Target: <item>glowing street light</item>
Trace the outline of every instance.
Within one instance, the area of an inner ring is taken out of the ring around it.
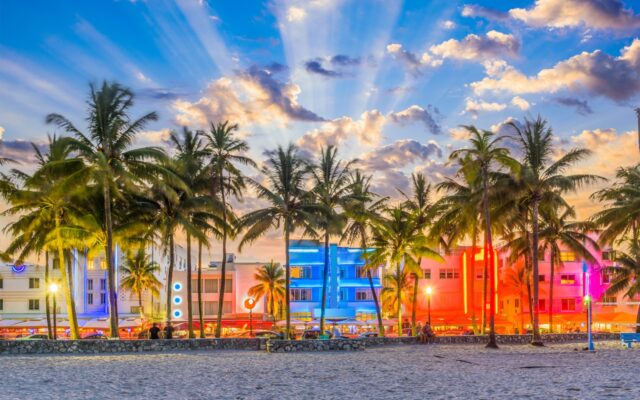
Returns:
[[[249,310],[249,316],[250,322],[249,320],[250,333],[250,337],[254,336],[253,335],[252,328],[252,311],[254,307],[255,307],[257,302],[256,302],[255,298],[251,297],[249,297],[244,300],[244,307]]]
[[[431,324],[431,301],[432,293],[432,289],[430,286],[426,288],[427,299],[428,305],[428,322],[430,326]]]
[[[56,283],[51,283],[48,289],[52,296],[53,300],[53,340],[57,340],[57,316],[56,295],[58,291],[59,287]]]

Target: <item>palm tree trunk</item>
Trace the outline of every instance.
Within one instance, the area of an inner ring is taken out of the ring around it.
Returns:
[[[274,306],[275,308],[274,297],[274,286],[270,284],[269,287],[269,291],[268,295],[269,301],[269,312],[272,318],[275,327],[275,317],[276,319],[275,311]]]
[[[548,313],[549,317],[549,333],[553,333],[553,290],[554,284],[555,264],[554,262],[555,258],[555,254],[554,250],[551,250],[550,269],[549,293],[549,309]]]
[[[472,229],[472,244],[470,260],[469,265],[469,283],[470,281],[469,289],[470,293],[469,298],[469,304],[471,312],[471,318],[474,335],[478,335],[478,329],[476,317],[475,294],[475,282],[476,278],[475,273],[475,255],[477,251],[477,227],[475,222]]]
[[[108,293],[109,302],[110,330],[110,337],[115,339],[119,338],[117,300],[116,275],[113,256],[113,224],[112,219],[111,196],[109,184],[111,182],[103,182],[103,191],[105,215],[106,235],[106,254]]]
[[[539,283],[538,279],[539,271],[538,248],[539,238],[539,223],[538,219],[539,215],[539,206],[538,201],[534,199],[532,206],[532,261],[533,269],[532,273],[533,277],[533,301],[534,305],[533,320],[533,335],[532,344],[538,346],[542,345],[542,342],[539,330],[539,309],[538,305],[539,293]]]
[[[367,271],[367,276],[372,294],[376,311],[376,314],[378,322],[378,336],[384,337],[384,330],[381,313],[380,306],[377,294],[375,289],[371,272],[368,268]]]
[[[47,328],[48,340],[53,338],[52,332],[51,315],[50,305],[50,301],[49,284],[50,286],[49,278],[50,280],[49,273],[49,252],[45,250],[45,307],[47,324]]]
[[[215,337],[220,339],[221,331],[222,315],[225,295],[226,273],[226,260],[227,256],[226,252],[227,240],[227,214],[223,172],[221,170],[220,177],[220,191],[222,203],[223,226],[222,239],[222,258],[221,267],[220,288],[217,315],[217,320]]]
[[[400,264],[396,262],[396,272],[398,280],[397,285],[397,294],[396,292],[397,300],[397,308],[398,330],[398,337],[402,336],[402,307],[401,309],[402,304],[401,299],[402,283],[400,280],[401,276],[400,275],[401,271]]]
[[[79,335],[75,305],[70,285],[70,281],[65,263],[64,250],[61,244],[62,240],[58,233],[58,256],[60,260],[60,267],[63,291],[67,310],[67,314],[70,326],[70,333],[71,339],[79,339]],[[59,222],[57,221],[58,226]]]
[[[493,271],[493,265],[488,265],[489,261],[493,261],[493,251],[491,229],[491,222],[488,199],[487,172],[485,168],[483,183],[483,207],[485,223],[485,253],[484,258],[486,274],[488,267]],[[492,271],[489,292],[490,301],[489,318],[489,341],[486,347],[493,348],[497,348],[495,333],[495,312],[496,308],[495,299],[495,281],[497,278]],[[485,286],[486,284],[486,275],[485,277]]]
[[[290,222],[288,216],[285,220],[285,224],[284,228],[285,232],[285,250],[286,254],[285,258],[286,262],[285,269],[285,300],[286,322],[286,329],[284,337],[287,341],[289,339],[291,326],[290,323],[290,256],[289,252],[290,240]],[[322,331],[321,334],[325,334]]]
[[[197,285],[198,307],[200,329],[199,330],[200,334],[200,338],[205,338],[203,315],[202,289],[202,243],[200,240],[198,243],[198,258]]]
[[[636,319],[636,327],[635,332],[640,334],[640,306],[638,306],[637,314]]]
[[[520,305],[520,334],[524,334],[524,311],[523,309],[524,305],[522,292],[522,288],[521,288],[519,293]]]
[[[533,312],[534,306],[532,294],[531,281],[529,278],[527,281],[527,292],[529,308],[530,325],[533,327],[533,317],[534,313]]]
[[[192,268],[191,245],[191,235],[187,232],[187,301],[188,331],[188,338],[195,338],[195,334],[193,328],[193,320],[192,297]]]
[[[172,318],[171,312],[172,292],[172,286],[173,274],[175,262],[175,250],[174,237],[173,232],[169,232],[169,268],[167,274],[167,289],[166,318],[167,323],[170,323]]]
[[[138,290],[138,296],[139,310],[141,319],[144,318],[144,313],[142,301],[142,290]]]
[[[412,328],[411,326],[412,332],[412,336],[416,336],[417,335],[416,326],[416,310],[417,306],[418,288],[418,275],[417,273],[413,273],[414,283],[413,291],[412,306],[412,322],[411,320]]]
[[[320,332],[324,334],[325,322],[325,316],[326,304],[328,276],[329,264],[329,233],[326,229],[324,237],[324,252],[325,250],[324,259],[323,278],[321,300]]]

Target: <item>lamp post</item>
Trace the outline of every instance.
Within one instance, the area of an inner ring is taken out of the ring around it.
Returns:
[[[430,286],[426,288],[428,311],[428,322],[430,326],[431,324],[431,301],[432,293],[432,289]]]
[[[57,313],[56,296],[58,289],[58,285],[55,283],[51,283],[48,289],[52,296],[53,301],[53,340],[57,340]]]
[[[585,275],[585,290],[584,303],[587,308],[587,324],[588,346],[588,351],[595,351],[594,344],[592,334],[592,299],[590,293],[590,273],[586,262],[583,261],[583,271]]]
[[[252,297],[250,297],[246,299],[245,298],[244,305],[249,311],[249,319],[250,337],[254,336],[253,335],[252,328],[252,311],[256,304],[256,300]]]

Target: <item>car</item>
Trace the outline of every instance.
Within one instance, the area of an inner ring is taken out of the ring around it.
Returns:
[[[320,330],[317,328],[313,328],[303,332],[302,337],[303,340],[315,340],[320,339]],[[330,331],[326,330],[325,329],[324,333],[330,340],[333,336],[333,335]]]
[[[238,338],[248,338],[252,337],[256,338],[275,339],[284,339],[284,334],[279,332],[267,330],[254,330],[252,335],[248,330],[243,332],[233,337]]]
[[[81,339],[86,340],[106,340],[108,339],[107,336],[101,333],[95,333],[86,336]]]
[[[17,338],[15,339],[17,340],[48,340],[48,335],[44,334],[34,334],[26,336]]]
[[[377,332],[365,332],[358,335],[358,338],[372,338],[377,337],[379,336]]]

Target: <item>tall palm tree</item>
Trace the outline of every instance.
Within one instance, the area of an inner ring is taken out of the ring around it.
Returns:
[[[110,337],[118,338],[118,321],[116,275],[114,261],[113,222],[113,202],[122,192],[143,181],[152,181],[166,172],[157,162],[166,159],[165,152],[158,148],[149,147],[143,148],[131,148],[136,136],[149,122],[157,119],[157,115],[153,112],[144,115],[137,119],[132,119],[129,114],[134,104],[134,95],[130,90],[117,84],[104,81],[100,88],[90,85],[90,97],[88,103],[88,134],[83,133],[68,119],[58,114],[48,114],[45,122],[55,124],[75,137],[69,142],[72,147],[85,162],[86,168],[79,174],[96,183],[102,191],[104,204],[104,214],[107,240],[105,253],[106,257],[110,323]]]
[[[383,287],[380,293],[381,300],[386,310],[398,313],[398,310],[401,310],[402,304],[411,302],[411,297],[413,297],[412,281],[409,279],[410,273],[407,269],[400,267],[387,272],[383,276]],[[398,329],[398,336],[402,336],[402,323],[399,318]]]
[[[377,272],[381,265],[370,261],[368,249],[370,236],[374,226],[380,219],[382,214],[386,207],[387,198],[381,198],[371,191],[370,181],[372,176],[365,176],[357,169],[350,177],[351,183],[350,185],[351,197],[345,205],[345,215],[348,219],[348,223],[343,232],[341,240],[350,243],[357,243],[365,253],[363,257],[365,264],[364,268],[366,272],[375,307],[378,324],[378,334],[384,337],[384,330],[378,295],[375,288],[373,278],[373,272]]]
[[[640,247],[632,245],[628,253],[616,251],[616,266],[606,268],[604,271],[612,276],[612,280],[606,294],[612,296],[624,293],[624,296],[631,300],[637,297],[640,293]],[[635,332],[640,334],[640,306],[638,306],[636,321],[636,327]]]
[[[320,208],[310,202],[304,187],[308,173],[308,169],[304,161],[298,156],[297,148],[291,144],[285,148],[280,146],[274,151],[269,152],[267,161],[261,170],[267,182],[266,186],[252,179],[248,180],[257,192],[258,197],[269,202],[268,207],[250,212],[242,217],[239,226],[247,229],[239,245],[240,249],[259,238],[272,228],[282,229],[285,241],[285,301],[286,323],[285,338],[289,337],[291,327],[290,322],[290,256],[289,252],[290,242],[290,235],[298,228],[303,228],[307,231],[313,231],[312,224],[315,212]]]
[[[121,288],[137,295],[139,308],[141,317],[144,317],[144,312],[142,299],[142,295],[145,290],[150,292],[154,296],[159,296],[160,290],[162,286],[156,275],[160,270],[160,265],[150,260],[144,249],[139,249],[134,253],[128,253],[123,268],[124,275],[120,284]]]
[[[602,178],[594,175],[584,174],[569,175],[565,172],[574,164],[586,158],[591,154],[590,150],[578,148],[569,151],[557,160],[553,162],[553,131],[544,119],[540,117],[534,120],[526,119],[523,128],[511,121],[510,125],[515,131],[514,139],[520,146],[523,156],[522,170],[519,175],[525,187],[525,200],[531,209],[532,239],[531,247],[532,253],[534,320],[532,345],[542,345],[539,328],[538,307],[538,287],[539,283],[537,277],[539,273],[539,209],[541,203],[570,192],[574,192],[584,185],[596,182]]]
[[[249,288],[248,295],[257,298],[266,298],[267,306],[267,312],[275,323],[276,309],[276,304],[280,303],[285,297],[285,272],[281,265],[272,261],[260,267],[254,275],[254,279],[259,283]]]
[[[256,163],[245,154],[249,151],[248,143],[236,137],[238,125],[225,122],[216,124],[212,123],[209,131],[205,135],[208,141],[207,148],[211,155],[210,170],[213,196],[219,196],[219,201],[221,205],[222,223],[221,227],[222,241],[221,273],[215,337],[220,337],[226,280],[227,246],[228,237],[234,232],[229,226],[230,220],[235,218],[228,209],[230,195],[240,200],[242,196],[242,191],[245,187],[245,178],[238,166],[245,166],[255,167]]]
[[[539,234],[540,240],[540,251],[544,254],[549,250],[550,260],[549,303],[549,320],[550,332],[553,332],[553,291],[555,267],[561,268],[563,264],[561,257],[561,247],[568,249],[576,254],[581,258],[592,263],[597,263],[595,257],[591,254],[590,247],[597,251],[599,247],[598,243],[589,236],[588,232],[593,232],[595,227],[591,223],[572,220],[576,217],[574,208],[570,207],[565,207],[560,214],[558,207],[543,207],[541,210],[542,223]]]
[[[473,126],[464,126],[471,134],[471,147],[457,150],[451,153],[450,158],[454,160],[462,160],[467,159],[469,163],[475,167],[479,178],[482,183],[482,213],[484,220],[485,241],[484,250],[485,274],[490,270],[488,266],[493,264],[493,245],[491,227],[491,220],[489,200],[489,188],[493,171],[502,167],[514,167],[514,161],[509,155],[508,149],[499,146],[504,137],[496,137],[492,131],[480,130]],[[498,277],[491,273],[491,278],[489,294],[490,309],[489,322],[490,327],[488,347],[498,348],[495,337],[495,281]]]
[[[319,163],[311,165],[311,170],[314,186],[310,193],[313,199],[321,208],[316,223],[323,233],[324,241],[324,263],[322,283],[320,326],[320,331],[324,333],[325,323],[325,317],[329,264],[329,245],[330,235],[340,235],[345,222],[343,211],[345,204],[351,198],[349,175],[349,169],[352,162],[345,162],[337,158],[337,148],[331,145],[326,148],[322,148]]]

